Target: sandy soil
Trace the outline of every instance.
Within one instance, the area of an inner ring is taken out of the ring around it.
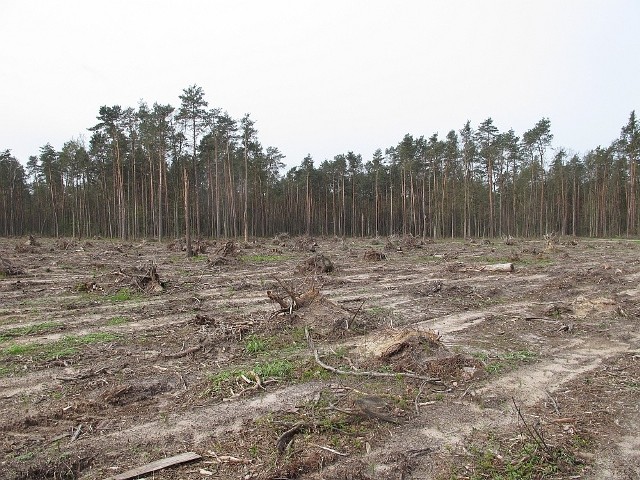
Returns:
[[[283,236],[246,245],[203,242],[206,252],[188,260],[177,243],[122,243],[103,240],[0,239],[0,479],[102,479],[183,452],[196,452],[202,459],[148,474],[155,479],[249,478],[370,479],[533,478],[640,479],[640,288],[640,241],[565,239],[557,244],[521,240],[512,245],[476,240],[427,243],[411,238],[374,239],[290,238]],[[312,271],[305,259],[321,253],[334,262],[332,272]],[[268,297],[268,292],[290,305],[292,292],[301,306],[286,311]],[[482,267],[513,262],[514,272],[494,272]]]

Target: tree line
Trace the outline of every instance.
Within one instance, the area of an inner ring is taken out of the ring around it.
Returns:
[[[250,113],[237,120],[219,108],[209,108],[203,89],[196,85],[183,89],[179,106],[140,103],[139,107],[101,106],[95,125],[89,127],[90,141],[71,139],[58,151],[48,143],[23,166],[8,150],[0,151],[0,236],[32,234],[54,236],[166,239],[186,235],[189,246],[191,237],[266,237],[278,233],[349,236],[410,235],[426,238],[520,236],[531,237],[553,232],[563,235],[594,236],[638,235],[640,220],[637,165],[640,151],[640,127],[634,111],[610,146],[599,146],[580,156],[554,147],[550,121],[545,117],[519,136],[512,129],[501,132],[490,117],[475,127],[468,123],[442,137],[405,135],[396,145],[377,150],[370,159],[349,151],[316,164],[310,155],[284,173],[284,156],[276,146],[263,147]]]

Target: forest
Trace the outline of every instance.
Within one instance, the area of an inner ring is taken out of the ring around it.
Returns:
[[[410,235],[423,238],[535,236],[553,232],[562,235],[601,237],[639,235],[637,168],[640,157],[640,126],[634,110],[622,125],[619,138],[579,155],[554,145],[551,121],[543,117],[527,132],[499,131],[491,117],[475,126],[467,122],[459,130],[451,129],[446,135],[414,136],[408,133],[395,145],[378,149],[370,159],[350,151],[316,163],[310,155],[284,173],[284,156],[277,147],[261,145],[255,121],[248,113],[238,120],[220,108],[210,108],[201,87],[194,85],[182,90],[179,107],[141,102],[137,108],[101,106],[95,125],[88,127],[88,144],[82,139],[68,140],[59,151],[47,143],[24,166],[6,149],[0,150],[0,236],[26,235],[166,239],[187,235],[188,244],[191,237],[267,237],[284,231],[292,234],[354,236]]]

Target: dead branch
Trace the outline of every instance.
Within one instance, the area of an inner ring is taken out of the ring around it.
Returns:
[[[285,300],[282,296],[276,294],[270,290],[269,289],[266,293],[269,298],[270,299],[274,302],[278,303],[281,307],[281,308],[285,310],[289,310],[290,306]]]
[[[545,393],[550,400],[553,406],[554,410],[557,415],[560,415],[560,413],[557,402],[556,401],[551,395],[548,391],[545,390]]]
[[[305,426],[304,422],[299,422],[291,428],[283,433],[277,440],[276,445],[279,453],[283,453],[289,445],[293,440],[294,436],[298,433],[302,431]]]
[[[163,357],[166,358],[170,358],[174,359],[178,358],[182,358],[186,356],[196,352],[200,350],[204,347],[204,343],[202,343],[198,345],[176,353],[170,354],[164,354]]]
[[[352,324],[355,319],[357,315],[360,311],[365,302],[363,299],[360,305],[350,320],[351,321],[347,321],[346,327],[347,331],[349,329],[349,325],[350,323]]]
[[[549,455],[553,456],[553,452],[549,446],[548,446],[540,432],[534,427],[530,427],[527,423],[523,416],[519,407],[516,402],[514,397],[512,397],[512,401],[519,417],[522,421],[529,435],[534,442]]]
[[[339,375],[367,376],[371,377],[394,378],[401,377],[412,378],[425,381],[425,382],[438,383],[442,383],[441,379],[433,377],[428,377],[411,373],[399,372],[390,373],[384,372],[360,371],[346,371],[331,366],[325,363],[320,360],[318,352],[314,344],[311,334],[307,328],[305,328],[305,335],[309,348],[313,354],[317,364],[324,369]]]

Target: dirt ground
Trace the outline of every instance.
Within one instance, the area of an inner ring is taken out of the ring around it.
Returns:
[[[82,479],[126,478],[125,471],[186,452],[194,452],[202,458],[146,474],[153,479],[446,479],[459,478],[640,479],[640,241],[626,239],[492,242],[478,240],[425,242],[411,238],[369,239],[293,238],[283,235],[246,244],[200,242],[200,254],[188,260],[179,242],[124,243],[104,240],[2,239],[0,245],[0,479]]]

